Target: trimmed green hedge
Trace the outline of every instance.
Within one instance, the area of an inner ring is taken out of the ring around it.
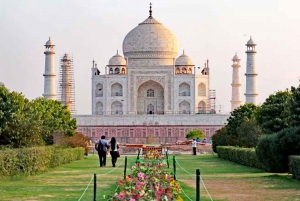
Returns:
[[[289,168],[290,172],[293,176],[294,179],[300,180],[300,156],[291,155],[290,157],[289,155]]]
[[[257,168],[262,169],[262,167],[258,160],[257,161],[256,153],[254,148],[243,148],[228,146],[217,146],[217,151],[219,159],[220,158],[226,159],[237,163],[240,164],[248,166]]]
[[[25,174],[30,175],[37,172],[43,172],[50,168],[56,167],[77,160],[83,159],[84,155],[84,148],[64,148],[52,146],[45,147],[39,147],[16,149],[11,149],[0,151],[0,178],[3,178],[16,175]]]

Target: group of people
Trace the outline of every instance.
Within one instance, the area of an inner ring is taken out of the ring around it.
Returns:
[[[110,141],[109,142],[106,140],[104,135],[102,135],[100,140],[96,141],[95,146],[95,148],[98,152],[100,164],[100,167],[106,167],[106,157],[109,150],[111,157],[112,166],[115,167],[117,160],[117,159],[120,155],[119,154],[119,145],[117,142],[115,137],[112,137]]]

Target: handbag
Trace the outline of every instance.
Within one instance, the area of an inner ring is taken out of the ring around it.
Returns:
[[[120,154],[118,150],[116,153],[117,158],[121,157],[120,156]]]

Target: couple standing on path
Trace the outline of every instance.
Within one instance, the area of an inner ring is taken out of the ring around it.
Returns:
[[[117,158],[120,156],[118,151],[119,147],[119,146],[115,138],[116,137],[112,137],[110,142],[109,142],[105,140],[105,136],[103,135],[100,140],[98,140],[95,144],[95,148],[98,152],[100,164],[100,167],[105,167],[106,165],[106,158],[107,152],[110,148],[111,162],[112,160],[112,165],[114,168],[117,161]]]

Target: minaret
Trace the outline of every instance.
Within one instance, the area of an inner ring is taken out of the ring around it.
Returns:
[[[69,57],[69,55],[65,53],[61,60],[59,61],[61,62],[59,74],[59,90],[58,94],[59,94],[58,98],[62,103],[63,106],[67,106],[67,109],[72,113],[70,114],[74,114],[76,113],[75,104],[75,85],[74,74],[73,63],[73,59]]]
[[[252,39],[252,37],[250,37],[250,40],[249,40],[246,45],[247,47],[246,55],[247,53],[246,75],[245,73],[246,79],[246,91],[245,95],[246,99],[245,103],[252,103],[256,105],[257,105],[257,95],[258,97],[257,88],[257,84],[256,79],[258,74],[256,72],[256,63],[255,57],[256,53],[257,53],[255,49],[256,44],[255,43]]]
[[[49,39],[44,46],[46,48],[44,52],[45,56],[45,73],[43,74],[44,78],[44,92],[43,96],[48,99],[55,100],[56,100],[56,93],[55,76],[56,78],[54,63],[54,53],[55,55],[54,48],[54,43],[50,40],[50,36]]]
[[[232,77],[232,85],[231,83],[232,89],[231,107],[231,111],[233,111],[237,108],[242,104],[241,97],[241,91],[240,74],[239,70],[241,66],[240,64],[240,60],[237,54],[236,53],[232,60],[233,62],[232,66],[233,70]]]

